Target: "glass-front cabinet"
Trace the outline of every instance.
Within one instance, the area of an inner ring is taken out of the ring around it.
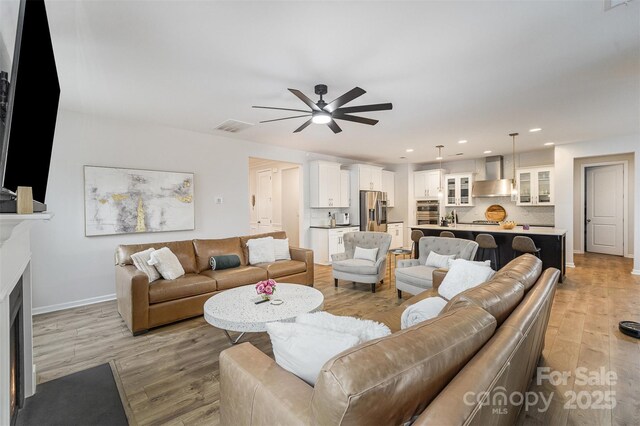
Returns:
[[[553,205],[553,167],[541,167],[535,168],[520,169],[516,170],[518,195],[516,204],[522,206],[538,206]]]
[[[471,195],[473,176],[472,174],[449,174],[445,176],[446,197],[445,204],[447,206],[473,206],[473,199]]]

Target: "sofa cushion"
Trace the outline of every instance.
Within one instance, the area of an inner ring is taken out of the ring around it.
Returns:
[[[406,283],[427,288],[431,287],[432,279],[432,273],[437,268],[422,265],[421,265],[395,269],[396,280],[400,280]]]
[[[217,239],[197,239],[193,241],[193,243],[196,259],[198,272],[210,269],[209,261],[211,257],[221,255],[227,255],[234,254],[238,256],[242,265],[246,265],[247,261],[244,256],[239,237],[231,237],[233,238]]]
[[[252,265],[266,270],[268,274],[268,278],[276,279],[282,277],[306,272],[306,266],[305,262],[293,260],[280,260],[275,262],[269,263],[263,263]]]
[[[149,303],[152,304],[169,301],[212,292],[216,291],[216,281],[208,277],[197,274],[188,274],[173,280],[167,280],[161,279],[154,282],[149,288]]]
[[[133,265],[131,255],[149,248],[159,249],[163,247],[169,248],[178,258],[183,268],[187,274],[197,273],[195,254],[193,241],[188,240],[184,241],[178,241],[125,245],[119,245],[116,250],[115,257],[116,264],[121,265]]]
[[[311,405],[312,417],[317,424],[404,424],[427,406],[491,337],[496,327],[496,320],[481,308],[470,306],[437,317],[386,337],[368,342],[342,352],[324,365],[317,380]]]
[[[376,275],[378,271],[375,263],[369,260],[359,259],[345,259],[347,260],[335,261],[332,264],[333,270],[343,272],[361,275]]]
[[[511,261],[496,273],[496,277],[503,276],[507,276],[517,280],[522,283],[527,291],[533,286],[542,272],[542,261],[535,256],[530,254],[524,254]]]
[[[256,284],[259,281],[268,279],[267,270],[253,266],[240,266],[240,267],[222,270],[207,270],[200,273],[203,275],[215,279],[217,283],[217,290],[223,290],[238,287],[244,285]]]
[[[282,231],[278,231],[274,232],[244,236],[240,236],[241,245],[245,259],[248,263],[249,255],[249,251],[247,245],[247,241],[257,238],[273,237],[275,239],[287,239],[286,232]]]

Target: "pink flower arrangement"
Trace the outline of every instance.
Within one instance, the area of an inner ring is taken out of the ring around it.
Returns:
[[[271,278],[267,280],[261,281],[256,284],[256,290],[257,294],[261,295],[266,298],[270,297],[275,291],[277,282]]]

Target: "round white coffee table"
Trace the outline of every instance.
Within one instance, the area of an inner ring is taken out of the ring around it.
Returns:
[[[297,315],[319,311],[323,308],[324,295],[318,290],[308,286],[295,284],[278,283],[273,299],[280,299],[284,303],[277,305],[267,302],[256,304],[256,300],[260,299],[255,290],[255,285],[248,285],[226,290],[211,297],[204,303],[204,318],[210,324],[223,330],[232,344],[237,343],[245,332],[266,332],[266,323],[278,321],[293,321]],[[233,331],[242,333],[234,341],[227,331]]]

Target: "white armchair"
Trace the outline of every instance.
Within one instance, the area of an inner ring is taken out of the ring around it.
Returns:
[[[422,237],[419,241],[419,259],[400,260],[395,271],[396,287],[399,299],[402,297],[402,290],[414,295],[432,288],[432,273],[437,268],[426,266],[426,261],[429,254],[432,251],[442,255],[456,255],[457,259],[473,260],[479,245],[474,241],[456,238],[426,237]]]
[[[387,255],[392,239],[391,235],[381,232],[352,232],[344,234],[345,252],[332,255],[332,264],[334,284],[337,288],[339,279],[355,282],[371,284],[371,290],[374,294],[378,282],[383,282],[386,270],[386,263]],[[378,248],[377,257],[375,262],[366,260],[353,258],[356,246],[367,249]]]

